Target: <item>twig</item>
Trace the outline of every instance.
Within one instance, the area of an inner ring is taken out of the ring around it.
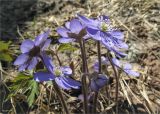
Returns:
[[[24,36],[20,33],[19,27],[17,25],[17,32],[22,39],[25,40]]]
[[[62,62],[61,62],[57,53],[54,55],[56,56],[60,66],[62,66]]]
[[[14,113],[17,114],[14,101],[12,96],[11,98],[10,101],[11,99],[11,104],[13,108]]]
[[[61,65],[62,67],[62,62],[61,62],[59,57],[56,51],[55,53],[53,49],[53,53],[56,57],[58,61],[60,67]]]

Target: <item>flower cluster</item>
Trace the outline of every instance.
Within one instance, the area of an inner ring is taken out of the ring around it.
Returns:
[[[128,75],[139,76],[139,73],[133,71],[131,65],[127,63],[124,65],[117,59],[125,56],[128,55],[121,51],[123,48],[123,50],[128,48],[128,45],[123,41],[124,37],[123,33],[119,30],[115,29],[112,27],[110,19],[106,16],[102,15],[97,18],[88,18],[84,16],[78,14],[76,19],[72,19],[70,22],[66,22],[64,26],[57,28],[57,33],[62,37],[58,39],[60,43],[80,42],[83,38],[85,40],[90,38],[93,40],[98,41],[110,52],[114,53],[115,57],[111,59],[114,66],[122,70],[128,74]],[[53,80],[62,88],[67,90],[72,88],[77,89],[79,89],[81,85],[82,86],[80,82],[73,79],[72,76],[72,69],[68,66],[58,66],[58,67],[54,65],[51,57],[47,55],[45,51],[49,45],[50,45],[51,41],[48,37],[50,31],[48,29],[48,31],[41,34],[36,37],[34,41],[28,39],[23,42],[20,48],[22,53],[15,61],[14,64],[19,66],[19,71],[22,71],[26,69],[30,70],[34,69],[39,62],[42,61],[46,69],[46,71],[39,71],[34,73],[34,79],[38,82],[48,81]],[[92,78],[91,79],[90,83],[90,87],[92,91],[99,91],[99,89],[106,85],[108,81],[108,77],[104,74],[99,73],[99,74]],[[102,65],[110,65],[108,58],[102,57],[101,59]],[[98,61],[94,64],[95,72],[98,72],[99,67],[99,63]]]
[[[80,15],[78,15],[78,17],[82,23],[86,26],[86,30],[88,34],[92,39],[100,41],[107,49],[114,52],[118,57],[125,56],[126,56],[126,54],[121,52],[120,49],[127,49],[128,47],[126,43],[124,42],[123,41],[124,36],[122,32],[111,27],[111,23],[108,17],[103,15],[100,16],[96,19],[90,19]]]
[[[71,68],[67,66],[62,66],[58,69],[56,69],[52,61],[51,57],[46,54],[45,49],[50,45],[51,41],[52,40],[48,39],[49,31],[48,29],[48,31],[41,34],[36,37],[34,41],[30,40],[25,40],[21,45],[21,50],[22,54],[15,60],[14,65],[18,65],[19,67],[19,71],[22,71],[26,69],[30,70],[35,68],[39,61],[42,61],[47,69],[47,71],[41,71],[34,73],[34,77],[35,81],[40,82],[46,81],[55,80],[55,81],[61,88],[66,89],[70,89],[72,88],[77,89],[81,86],[80,82],[76,81],[75,80],[71,78],[72,72]],[[58,73],[60,74],[56,74],[56,71],[60,72]]]

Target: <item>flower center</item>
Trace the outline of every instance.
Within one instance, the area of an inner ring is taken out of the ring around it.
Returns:
[[[39,55],[40,51],[40,47],[36,46],[32,48],[29,53],[29,56],[33,57]]]
[[[106,31],[107,31],[109,27],[108,27],[107,23],[103,22],[101,22],[100,26],[101,30],[105,32]]]
[[[56,69],[54,73],[55,73],[56,76],[60,76],[62,73],[62,71],[57,69]]]

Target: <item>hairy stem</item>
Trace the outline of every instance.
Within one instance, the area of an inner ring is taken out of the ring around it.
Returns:
[[[64,109],[66,114],[70,114],[66,103],[63,96],[61,91],[59,87],[58,86],[55,81],[52,81],[53,86],[59,98],[59,100],[60,100],[62,105]]]
[[[116,96],[115,100],[116,104],[116,114],[118,114],[118,90],[119,82],[118,84],[119,78],[119,77],[117,73],[117,71],[113,63],[109,54],[109,51],[107,55],[107,56],[111,64],[112,68],[113,69],[116,81],[116,86],[115,90]]]
[[[53,53],[56,57],[60,66],[62,66],[62,62],[61,62],[57,52],[52,51],[54,52]]]
[[[84,57],[86,69],[86,73],[90,72],[88,71],[88,67],[87,60],[86,53],[85,40],[83,38],[82,43],[83,41],[83,47]]]
[[[101,50],[100,41],[98,41],[97,44],[98,57],[99,67],[99,74],[103,73],[102,72],[101,57]]]
[[[98,69],[100,75],[102,72],[101,58],[101,50],[100,41],[97,41],[97,48],[98,56],[99,70]],[[96,113],[96,109],[98,96],[98,92],[95,92],[93,102],[93,113]]]
[[[87,71],[87,63],[86,59],[85,46],[84,42],[81,40],[79,42],[81,51],[82,63],[82,71],[83,73],[87,73],[88,69]]]
[[[87,72],[88,74],[87,62],[86,58],[85,45],[84,41],[81,40],[79,41],[81,53],[82,59],[82,73],[83,71],[82,80],[82,90],[84,98],[83,106],[84,110],[84,113],[87,114],[88,112],[88,98],[87,100],[88,95],[87,90],[88,92],[87,87],[86,76],[88,75]]]

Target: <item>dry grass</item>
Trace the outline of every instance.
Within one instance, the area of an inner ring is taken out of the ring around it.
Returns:
[[[73,2],[65,3],[66,5],[62,7],[59,13],[55,13],[55,12],[51,10],[49,12],[40,15],[35,18],[34,22],[27,22],[26,24],[27,30],[23,31],[23,33],[18,32],[22,39],[34,36],[48,28],[52,29],[51,37],[53,38],[58,36],[55,32],[56,27],[62,25],[66,21],[74,17],[76,13],[80,13],[87,16],[96,16],[102,14],[110,16],[114,25],[124,31],[125,35],[125,41],[129,43],[131,52],[129,52],[130,57],[126,58],[128,60],[134,63],[134,68],[142,74],[140,78],[129,77],[124,74],[121,75],[119,79],[119,112],[124,113],[129,113],[130,111],[133,113],[160,113],[160,86],[159,88],[160,80],[160,45],[159,47],[160,41],[160,1],[156,0],[91,0],[86,3],[87,4],[82,5],[77,2]],[[115,82],[113,78],[113,83],[105,89],[102,90],[102,94],[99,95],[99,104],[98,111],[114,113],[115,109],[115,104],[114,100],[115,92],[114,94]],[[41,105],[41,99],[44,92],[41,92],[41,94],[38,98],[36,102]],[[75,99],[73,97],[73,102],[69,103],[72,107]],[[68,98],[70,94],[66,94],[66,98]],[[40,91],[44,91],[43,87]],[[108,90],[111,93],[107,93]],[[49,108],[43,109],[45,110]],[[79,105],[79,103],[76,104]]]

